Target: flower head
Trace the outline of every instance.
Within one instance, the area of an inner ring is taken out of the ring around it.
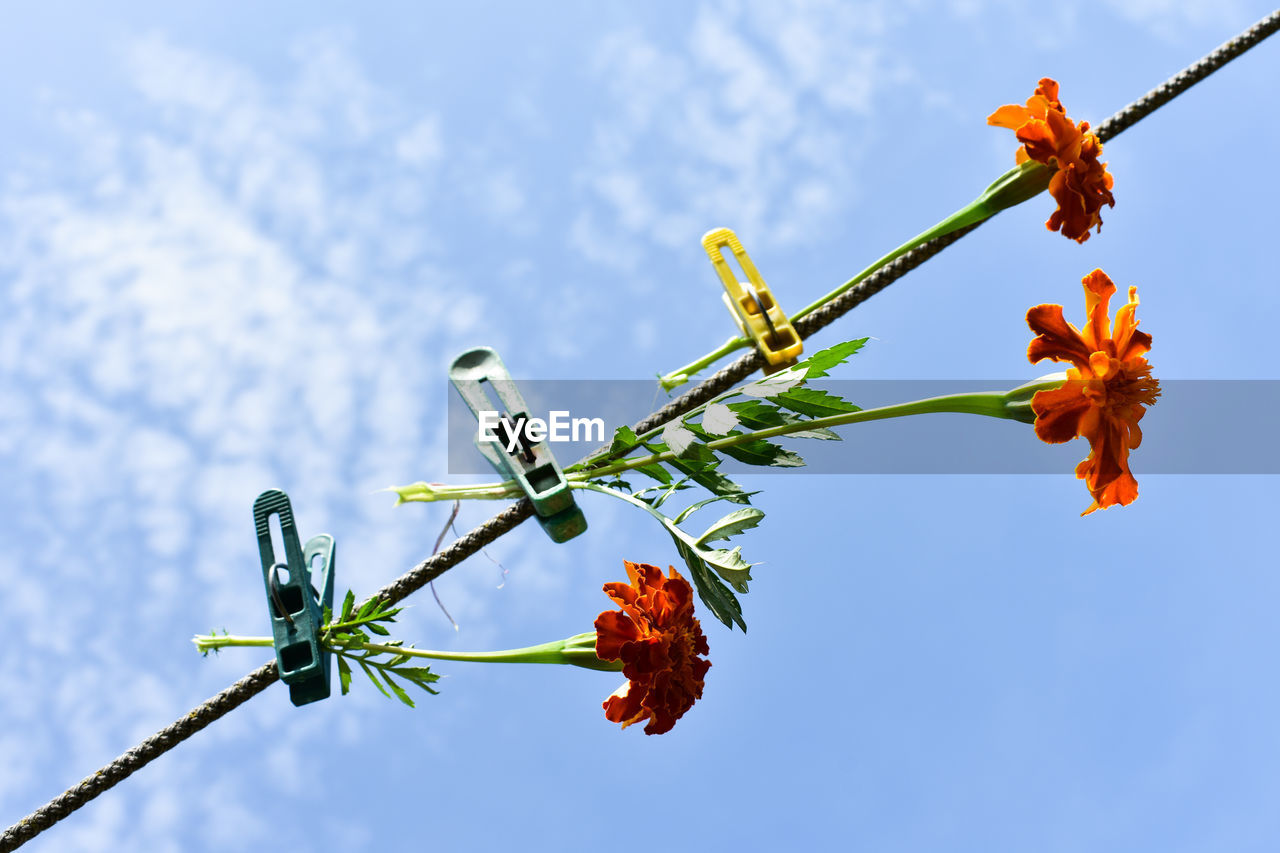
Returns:
[[[710,653],[706,640],[694,615],[692,586],[673,569],[666,577],[657,566],[624,562],[631,583],[613,582],[602,588],[622,609],[602,612],[596,620],[596,654],[602,661],[622,660],[627,682],[603,703],[607,719],[625,727],[647,719],[644,731],[649,735],[666,733],[701,695],[710,662],[698,656]]]
[[[1089,439],[1091,454],[1076,467],[1076,477],[1085,481],[1094,500],[1082,515],[1118,504],[1127,505],[1137,498],[1137,484],[1128,466],[1128,453],[1139,446],[1143,437],[1138,423],[1161,392],[1145,356],[1152,344],[1151,336],[1138,330],[1135,312],[1138,303],[1136,287],[1130,287],[1128,302],[1117,311],[1113,328],[1108,327],[1109,301],[1117,286],[1098,268],[1083,279],[1088,319],[1083,331],[1065,321],[1061,305],[1044,304],[1033,307],[1027,313],[1028,326],[1037,334],[1028,347],[1028,357],[1032,364],[1046,358],[1070,363],[1066,382],[1059,388],[1037,392],[1032,399],[1036,436],[1049,443],[1063,443],[1079,436]]]
[[[1050,181],[1049,192],[1059,205],[1046,223],[1047,227],[1081,243],[1088,239],[1092,228],[1101,229],[1100,209],[1104,203],[1114,208],[1115,201],[1112,193],[1113,177],[1098,159],[1102,152],[1102,144],[1096,135],[1089,132],[1089,122],[1072,123],[1058,98],[1058,83],[1050,78],[1042,78],[1035,92],[1024,105],[1003,105],[987,118],[988,124],[1012,129],[1024,146],[1017,151],[1016,163],[1034,160],[1056,170]]]

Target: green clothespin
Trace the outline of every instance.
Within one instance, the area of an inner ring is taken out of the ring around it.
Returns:
[[[302,547],[288,496],[281,490],[269,490],[259,495],[254,504],[254,516],[280,679],[289,685],[291,702],[297,707],[330,696],[330,671],[331,653],[324,649],[319,639],[324,607],[332,610],[334,593],[335,542],[329,534],[313,536]],[[285,555],[275,555],[269,524],[272,515],[278,516]],[[287,575],[287,579],[280,576],[282,569]],[[320,591],[312,584],[318,582]]]
[[[561,468],[545,441],[533,442],[520,432],[520,427],[528,418],[528,407],[496,351],[488,347],[478,347],[460,354],[450,367],[449,379],[480,423],[475,440],[478,449],[504,479],[516,480],[532,503],[541,525],[553,541],[563,543],[587,530],[587,521],[576,503]],[[486,392],[486,383],[492,388],[500,408],[495,411],[494,402]],[[495,440],[487,440],[483,432],[486,423],[494,426],[488,433]],[[507,448],[514,444],[516,449],[510,453]]]

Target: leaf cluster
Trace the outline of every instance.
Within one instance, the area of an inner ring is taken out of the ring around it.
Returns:
[[[339,617],[335,622],[327,607],[324,616],[325,626],[321,639],[336,655],[342,696],[349,692],[352,675],[351,663],[357,665],[380,692],[389,698],[394,697],[411,708],[416,706],[397,678],[415,685],[433,695],[439,692],[430,686],[440,678],[427,667],[405,665],[414,660],[412,656],[387,651],[388,647],[397,648],[403,645],[402,641],[375,642],[369,634],[385,637],[391,633],[386,625],[395,621],[395,617],[402,609],[376,598],[367,601],[356,611],[354,592],[347,591]],[[366,648],[372,643],[378,645],[376,649]]]
[[[793,366],[722,394],[683,416],[640,436],[627,426],[619,427],[608,450],[591,464],[597,467],[640,454],[664,457],[628,468],[659,483],[636,492],[620,474],[594,479],[596,487],[643,503],[667,530],[689,570],[701,600],[725,626],[746,628],[736,594],[747,593],[751,565],[742,558],[739,548],[710,548],[710,543],[730,538],[759,525],[765,513],[749,505],[752,494],[718,470],[724,456],[754,466],[799,467],[805,464],[802,456],[764,437],[750,437],[763,430],[782,430],[788,437],[840,441],[838,434],[823,427],[805,428],[804,424],[812,419],[859,411],[859,407],[831,393],[806,386],[808,380],[828,376],[828,371],[857,353],[868,340],[864,337],[828,348]],[[747,505],[720,518],[697,537],[678,526],[700,508],[719,501]],[[672,495],[694,485],[701,486],[713,494],[670,518],[659,510]]]

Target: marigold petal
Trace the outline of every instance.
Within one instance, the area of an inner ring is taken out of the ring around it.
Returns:
[[[594,624],[597,635],[596,640],[596,655],[602,660],[620,660],[624,645],[637,641],[643,636],[640,630],[632,619],[621,611],[605,611],[598,616]]]
[[[618,604],[628,608],[633,605],[639,596],[639,591],[630,584],[619,582],[611,582],[603,585],[603,589],[606,594]]]
[[[1116,357],[1126,362],[1143,355],[1150,350],[1152,340],[1149,334],[1137,331],[1136,308],[1139,303],[1136,286],[1130,286],[1128,302],[1117,310],[1112,337],[1115,343]]]
[[[1116,290],[1115,283],[1100,269],[1095,269],[1082,279],[1086,297],[1086,312],[1089,318],[1086,326],[1082,331],[1082,335],[1091,352],[1108,349],[1104,344],[1110,340],[1109,327],[1109,300]]]
[[[1003,105],[986,118],[989,125],[1003,127],[1009,129],[1016,130],[1032,118],[1031,112],[1025,107],[1021,105]]]
[[[671,645],[670,640],[661,636],[649,636],[626,644],[620,649],[620,657],[625,662],[624,673],[630,677],[661,672],[671,667]]]
[[[1076,476],[1085,481],[1095,502],[1083,514],[1089,514],[1095,509],[1131,503],[1137,496],[1137,484],[1128,467],[1129,446],[1131,441],[1128,424],[1109,417],[1102,417],[1097,428],[1086,435],[1090,440],[1091,454],[1077,466]]]
[[[1091,352],[1078,329],[1064,319],[1062,305],[1042,304],[1029,309],[1026,316],[1027,325],[1038,334],[1029,345],[1027,353],[1030,362],[1034,364],[1046,358],[1056,361],[1066,361],[1078,367],[1087,366]]]
[[[1130,411],[1130,416],[1134,419],[1129,422],[1128,430],[1129,434],[1128,445],[1128,449],[1132,450],[1140,447],[1143,437],[1143,433],[1141,428],[1137,421],[1145,414],[1145,408],[1139,404],[1135,404]]]
[[[1053,161],[1057,157],[1060,141],[1055,135],[1051,127],[1046,121],[1033,118],[1017,129],[1016,136],[1019,141],[1024,143],[1024,150],[1030,158],[1047,165],[1053,165]]]
[[[1081,381],[1069,381],[1061,388],[1039,391],[1033,396],[1032,407],[1037,417],[1034,426],[1036,436],[1046,443],[1064,443],[1079,436],[1081,420],[1090,410],[1092,403],[1081,391]]]
[[[648,717],[648,713],[642,703],[643,691],[633,691],[633,682],[628,681],[606,699],[603,705],[606,717],[610,722],[620,723],[623,729]]]
[[[1039,80],[1035,94],[1045,99],[1051,108],[1058,111],[1064,110],[1059,100],[1059,84],[1052,78],[1044,77]]]

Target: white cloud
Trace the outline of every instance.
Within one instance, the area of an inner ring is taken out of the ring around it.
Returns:
[[[431,116],[419,120],[398,137],[396,144],[396,154],[403,162],[416,167],[430,166],[439,161],[443,153],[443,149],[438,118]]]
[[[0,448],[6,473],[6,545],[17,559],[0,558],[0,611],[14,649],[41,649],[0,659],[0,680],[24,689],[8,692],[1,711],[7,731],[21,731],[32,765],[1,774],[0,801],[8,814],[30,807],[31,792],[71,783],[203,699],[224,669],[241,675],[265,654],[200,661],[186,639],[215,625],[246,633],[261,632],[263,600],[249,509],[257,491],[288,484],[304,536],[328,529],[340,539],[340,586],[370,592],[424,555],[421,514],[398,510],[372,489],[421,476],[446,457],[434,420],[445,360],[479,319],[478,296],[460,292],[449,262],[422,232],[441,156],[439,116],[407,111],[367,79],[338,41],[321,38],[301,45],[293,80],[270,84],[232,63],[149,36],[124,51],[146,126],[122,126],[110,117],[79,109],[62,116],[80,159],[10,176],[0,207]],[[201,782],[199,801],[178,800],[161,790],[95,802],[61,837],[76,849],[164,848],[175,831],[217,812],[206,837],[243,845],[267,830],[238,781],[254,771],[236,767],[224,781]],[[248,729],[219,722],[222,737],[271,737],[274,746],[263,764],[287,763],[305,734],[272,714]],[[450,603],[480,621],[484,606],[460,587]],[[191,764],[175,784],[188,791],[207,769]],[[508,208],[524,203],[514,190],[498,200]],[[216,750],[217,736],[189,750]],[[350,152],[329,147],[334,139],[351,142]]]
[[[633,271],[636,252],[619,248],[643,240],[670,249],[715,226],[731,226],[752,243],[807,244],[820,239],[817,224],[857,196],[852,164],[857,160],[857,146],[835,147],[833,127],[865,124],[879,94],[910,79],[906,69],[876,46],[879,38],[893,23],[887,7],[877,3],[810,2],[782,9],[766,4],[751,6],[749,15],[732,2],[700,7],[685,44],[662,45],[634,27],[602,39],[595,55],[595,67],[610,84],[614,110],[603,115],[594,129],[591,153],[578,181],[586,202],[570,233],[570,244],[587,259]],[[867,136],[846,131],[845,137]]]

